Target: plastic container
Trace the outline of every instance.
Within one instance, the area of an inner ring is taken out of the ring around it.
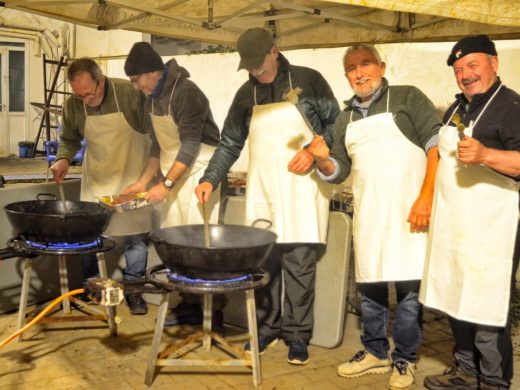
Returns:
[[[26,141],[22,141],[18,143],[19,149],[19,157],[22,158],[31,158],[32,156],[32,151],[34,147],[35,143],[33,142]]]

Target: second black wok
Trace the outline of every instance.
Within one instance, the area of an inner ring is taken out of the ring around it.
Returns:
[[[245,274],[259,269],[265,261],[276,239],[276,234],[268,230],[252,227],[236,225],[209,225],[210,241],[210,247],[205,247],[204,234],[204,225],[186,225],[155,230],[150,237],[161,260],[171,271],[190,277],[209,279],[222,279],[227,277],[231,274]]]

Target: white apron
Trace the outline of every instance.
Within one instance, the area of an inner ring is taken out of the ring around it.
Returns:
[[[396,125],[389,110],[390,89],[387,94],[387,112],[352,122],[352,112],[345,136],[345,145],[352,162],[354,209],[353,234],[356,265],[356,282],[371,282],[415,280],[421,279],[426,253],[427,233],[411,233],[407,218],[412,206],[419,194],[424,180],[426,169],[426,156],[424,151],[406,138]]]
[[[445,125],[439,132],[439,145],[440,159],[436,175],[434,205],[429,240],[430,251],[420,294],[420,301],[425,305],[442,311],[457,319],[492,326],[504,326],[508,315],[512,261],[518,217],[518,185],[516,181],[482,165],[466,165],[457,158],[458,133],[455,127]],[[465,134],[471,137],[474,127],[496,94],[486,104],[473,127],[465,129]]]
[[[192,165],[175,184],[165,201],[163,208],[163,215],[161,227],[167,227],[192,224],[200,224],[204,223],[202,206],[198,201],[194,191],[216,148],[205,144],[201,143],[199,153]],[[176,158],[181,146],[181,142],[177,125],[171,114],[171,101],[178,77],[172,89],[168,106],[168,115],[163,116],[153,115],[153,99],[151,117],[153,128],[161,150],[160,155],[160,169],[165,177]],[[220,200],[220,184],[210,197],[210,201],[206,205],[209,223],[217,224]]]
[[[97,201],[97,196],[112,195],[120,194],[125,187],[138,180],[143,171],[148,155],[150,142],[148,136],[137,132],[129,125],[119,107],[116,91],[113,82],[111,83],[114,94],[117,108],[117,112],[111,114],[88,116],[84,105],[86,119],[84,133],[86,144],[85,160],[82,166],[83,178],[81,182],[81,201]]]
[[[261,105],[256,105],[256,87],[255,90],[255,104],[249,130],[249,162],[246,197],[246,224],[250,225],[257,219],[267,219],[273,222],[271,229],[277,236],[277,243],[326,243],[329,207],[330,186],[320,180],[314,170],[306,174],[295,174],[288,171],[287,165],[297,152],[306,144],[312,140],[313,134],[307,127],[301,114],[293,104],[284,102]]]

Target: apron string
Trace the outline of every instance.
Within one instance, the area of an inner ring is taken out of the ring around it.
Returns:
[[[388,88],[387,91],[387,109],[386,107],[387,111],[386,111],[388,114],[389,110],[389,100],[390,92],[390,88]],[[352,122],[352,118],[354,109],[352,109],[350,115],[349,123],[351,123]]]
[[[503,84],[501,84],[488,101],[476,119],[476,120],[469,126],[474,128],[486,109],[487,109],[490,104],[494,99],[497,94],[500,90],[502,88]],[[457,111],[460,106],[460,102],[455,108],[445,124],[443,125],[448,125]]]
[[[176,87],[177,83],[180,78],[180,71],[174,83],[170,96],[168,103],[168,116],[171,116],[171,103],[174,91]],[[151,114],[154,115],[154,100],[155,99],[151,98],[151,106],[152,110]]]
[[[112,80],[110,80],[110,83],[114,92],[114,94],[117,110],[118,114],[120,111],[120,109],[118,101],[115,87]],[[85,103],[83,103],[84,113],[85,111],[85,116],[89,116],[87,114],[87,112]],[[109,79],[105,78],[105,82],[106,81]]]
[[[444,124],[445,126],[449,124],[460,106],[460,102],[455,108],[448,119],[446,123]]]
[[[501,84],[497,89],[492,96],[488,101],[481,112],[476,119],[472,127],[474,128],[479,120],[490,104],[494,99],[497,94],[500,90],[502,88],[503,84]]]
[[[120,112],[120,109],[117,96],[115,87],[112,80],[110,80],[110,82],[112,86],[114,93],[115,100],[118,113]]]
[[[292,84],[292,80],[291,73],[289,70],[288,74],[289,78],[289,85],[291,91],[293,89]],[[255,106],[258,105],[257,102],[256,85],[254,87],[254,104]]]

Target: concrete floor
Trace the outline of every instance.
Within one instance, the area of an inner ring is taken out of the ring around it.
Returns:
[[[149,314],[142,316],[131,316],[124,304],[116,309],[120,321],[117,338],[110,338],[106,324],[99,322],[88,322],[61,325],[53,324],[38,325],[27,332],[26,341],[20,342],[15,340],[0,350],[0,389],[46,389],[79,390],[86,389],[171,389],[254,389],[251,375],[247,373],[188,372],[166,367],[157,370],[152,387],[145,386],[144,381],[158,306],[150,305]],[[262,379],[261,389],[283,390],[312,389],[347,389],[372,390],[385,389],[390,374],[370,375],[355,379],[340,378],[336,373],[337,365],[350,358],[361,348],[359,318],[353,314],[347,314],[342,344],[332,349],[310,346],[311,362],[304,366],[294,366],[287,363],[287,347],[281,342],[261,357]],[[425,310],[422,345],[419,352],[415,389],[422,389],[423,378],[427,375],[440,373],[451,361],[452,337],[445,317],[429,310]],[[47,164],[43,159],[0,159],[0,175],[45,172]],[[183,339],[198,328],[186,326],[167,328],[163,334],[161,347]],[[3,339],[16,331],[16,312],[0,316],[0,338]],[[520,371],[520,336],[515,335],[513,340],[515,352],[515,373]],[[238,334],[241,330],[227,326],[226,335]],[[517,374],[513,381],[512,389],[520,389],[520,381]],[[198,352],[187,356],[208,357],[204,352]]]

